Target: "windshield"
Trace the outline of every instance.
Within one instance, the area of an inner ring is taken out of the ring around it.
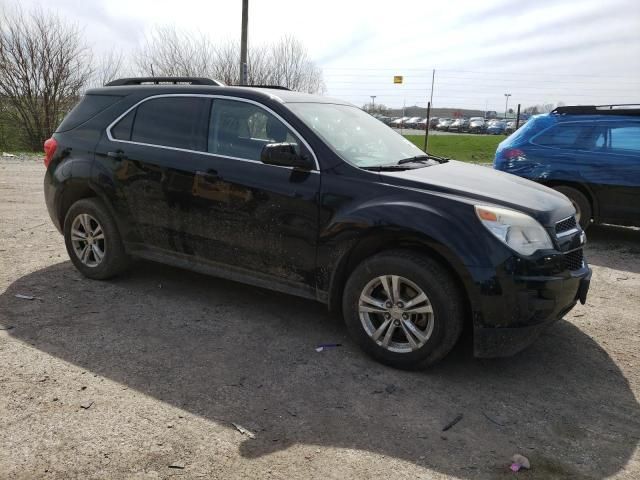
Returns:
[[[424,155],[415,145],[390,128],[358,108],[353,106],[335,104],[315,103],[288,103],[287,106],[308,126],[317,134],[337,153],[346,161],[356,166],[366,168],[394,164],[404,159]]]

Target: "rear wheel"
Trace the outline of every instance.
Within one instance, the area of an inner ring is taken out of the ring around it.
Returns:
[[[399,250],[381,253],[365,261],[356,268],[347,282],[343,299],[343,310],[348,330],[356,342],[369,354],[381,362],[397,368],[410,369],[423,368],[440,360],[453,348],[462,330],[464,315],[464,300],[450,273],[437,262],[427,256]]]
[[[584,194],[578,190],[567,186],[558,186],[553,188],[568,197],[576,210],[576,218],[583,230],[587,229],[591,222],[592,216],[592,211],[590,202]]]
[[[65,243],[68,254],[75,267],[84,275],[93,279],[108,279],[124,271],[128,267],[129,259],[124,249],[115,221],[102,201],[96,198],[89,198],[77,201],[69,209],[64,220],[64,231]]]

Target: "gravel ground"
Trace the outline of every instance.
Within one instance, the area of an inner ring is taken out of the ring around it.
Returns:
[[[62,239],[48,219],[42,193],[43,164],[39,158],[0,158],[0,455],[0,478],[48,479],[265,478],[297,479],[390,478],[523,479],[640,478],[639,338],[640,276],[640,230],[599,226],[589,231],[588,256],[595,270],[588,305],[577,307],[526,351],[510,359],[473,360],[466,340],[444,362],[425,372],[403,372],[384,367],[364,356],[346,337],[345,328],[319,304],[155,264],[141,262],[130,274],[111,282],[88,281],[74,270],[65,252]],[[508,469],[509,459],[515,452],[529,457],[533,469],[513,474]],[[339,348],[317,353],[313,347],[323,342],[342,343]],[[462,419],[445,433],[442,427],[461,414]],[[34,295],[33,301],[15,295]]]

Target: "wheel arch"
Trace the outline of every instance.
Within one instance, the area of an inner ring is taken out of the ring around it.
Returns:
[[[342,295],[346,283],[353,270],[364,260],[382,252],[390,250],[407,250],[429,256],[449,271],[465,300],[466,317],[471,321],[472,301],[472,295],[471,290],[472,280],[464,265],[451,250],[441,243],[426,235],[407,232],[387,231],[376,230],[363,235],[353,246],[344,253],[336,265],[330,280],[328,299],[328,307],[331,312],[337,314],[341,313],[342,305]]]
[[[122,221],[117,214],[107,196],[98,185],[85,178],[72,178],[66,181],[64,187],[61,191],[57,204],[58,206],[57,211],[58,221],[63,231],[65,218],[70,207],[75,203],[80,200],[88,198],[96,198],[102,201],[109,212],[114,218],[119,231],[123,231]]]
[[[76,179],[69,179],[65,184],[58,201],[57,215],[59,224],[63,227],[66,215],[72,205],[79,200],[87,198],[98,197],[97,191],[93,190],[87,181],[83,181]]]
[[[567,180],[546,180],[545,182],[539,182],[548,187],[553,188],[563,186],[575,189],[585,196],[591,207],[593,218],[596,222],[600,215],[597,197],[591,188],[587,185],[581,182],[574,182]]]

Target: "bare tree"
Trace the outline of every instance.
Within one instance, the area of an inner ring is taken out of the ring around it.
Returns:
[[[533,115],[543,113],[548,113],[552,111],[557,107],[566,106],[565,102],[561,101],[558,101],[557,104],[550,103],[533,105],[528,107],[524,108],[523,112],[527,114]]]
[[[222,42],[214,45],[206,35],[189,33],[177,29],[171,26],[156,27],[146,40],[134,62],[139,74],[163,76],[203,76],[215,78],[227,84],[234,85],[239,83],[239,59],[240,47],[239,42],[233,41]],[[294,90],[320,94],[325,90],[321,70],[309,58],[306,50],[300,41],[290,36],[286,36],[274,44],[250,47],[248,54],[248,81],[250,85],[260,85],[269,84],[285,86]]]
[[[94,74],[90,84],[95,87],[100,87],[113,80],[124,76],[126,68],[124,55],[122,51],[111,50],[110,52],[99,57],[98,57],[94,67]]]
[[[293,90],[311,93],[322,93],[324,90],[324,83],[322,77],[322,71],[309,59],[308,54],[302,43],[294,37],[290,36],[285,36],[270,47],[269,64],[271,73],[270,78],[270,83],[287,87]]]
[[[214,51],[215,59],[211,74],[215,78],[229,85],[233,85],[238,84],[240,79],[239,70],[240,47],[239,42],[229,41],[218,44]],[[252,60],[252,55],[250,50],[248,55],[250,65]]]
[[[146,39],[144,44],[140,50],[135,56],[134,64],[140,74],[145,75],[168,76],[206,76],[214,72],[215,55],[214,49],[206,36],[192,34],[178,30],[172,26],[156,27]]]
[[[371,114],[374,115],[374,114],[385,115],[389,114],[390,109],[385,105],[383,104],[378,104],[372,105],[371,103],[367,103],[362,106],[362,110],[366,111],[366,112]]]
[[[36,10],[26,13],[18,7],[11,9],[4,8],[0,16],[0,93],[7,101],[13,118],[23,129],[27,146],[35,151],[42,149],[43,142],[52,133],[64,114],[77,99],[78,94],[91,78],[91,53],[82,40],[82,33],[76,25],[65,23],[55,13]]]

